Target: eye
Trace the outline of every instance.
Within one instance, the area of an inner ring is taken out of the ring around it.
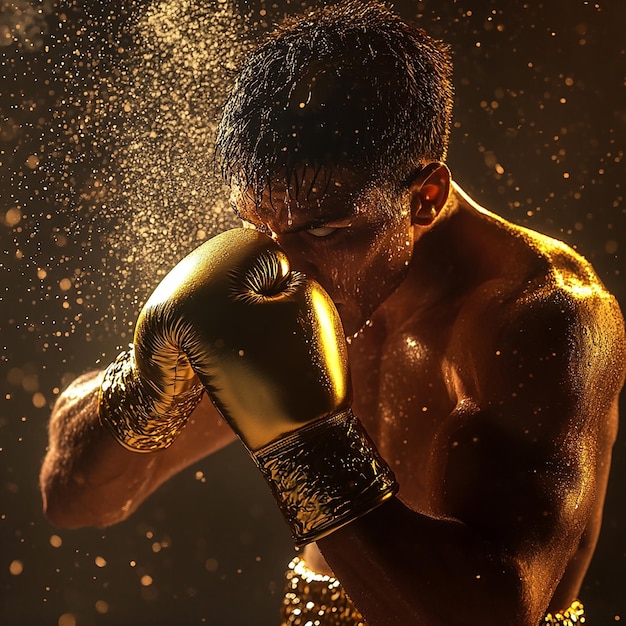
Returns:
[[[309,234],[316,237],[326,237],[330,235],[335,232],[338,228],[326,226],[322,226],[305,231]]]
[[[307,234],[321,238],[328,237],[339,231],[352,227],[353,217],[345,217],[347,218],[342,218],[332,221],[324,223],[320,225],[306,230]]]

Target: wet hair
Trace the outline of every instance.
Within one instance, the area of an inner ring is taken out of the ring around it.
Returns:
[[[216,146],[217,164],[228,184],[234,178],[258,198],[271,180],[279,176],[288,182],[296,171],[309,166],[318,169],[342,166],[364,175],[368,181],[386,181],[400,189],[425,162],[445,159],[448,141],[453,94],[451,79],[452,67],[447,46],[402,20],[379,1],[348,0],[319,9],[298,18],[289,18],[244,60],[217,129]]]

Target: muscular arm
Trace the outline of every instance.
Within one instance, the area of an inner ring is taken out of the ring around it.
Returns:
[[[161,484],[174,474],[203,457],[222,447],[234,439],[233,433],[223,422],[206,396],[190,417],[189,422],[175,442],[166,450],[150,453],[132,452],[122,447],[99,422],[97,412],[97,397],[102,374],[97,372],[80,377],[62,393],[53,410],[49,425],[49,447],[40,472],[40,482],[45,512],[54,523],[68,528],[111,525],[126,518]]]
[[[559,580],[576,549],[592,513],[594,497],[601,497],[606,483],[597,484],[590,472],[571,473],[570,478],[556,475],[547,478],[549,485],[530,484],[529,475],[536,471],[529,465],[517,469],[526,476],[514,477],[513,467],[490,462],[468,469],[466,457],[460,466],[450,468],[447,478],[468,491],[454,498],[477,501],[461,506],[459,502],[454,514],[439,517],[416,512],[397,498],[318,543],[323,554],[371,626],[413,623],[434,626],[478,625],[499,623],[521,626],[537,626],[550,605]],[[498,450],[485,443],[479,453],[492,454],[499,462],[509,455],[514,458],[522,451],[518,448]],[[574,596],[553,607],[553,611],[566,609]],[[478,480],[491,483],[488,488],[474,483]],[[466,474],[460,479],[457,472],[464,468]],[[477,445],[465,440],[460,446]],[[587,480],[587,485],[575,484]]]
[[[586,532],[595,540],[606,484],[611,447],[615,436],[616,400],[624,374],[624,338],[621,318],[612,300],[577,302],[563,294],[523,308],[522,315],[508,316],[500,331],[468,343],[467,327],[459,329],[459,345],[453,346],[449,379],[460,402],[454,412],[444,421],[431,457],[431,488],[438,493],[438,515],[419,513],[397,498],[317,543],[321,551],[370,626],[413,623],[431,626],[479,625],[501,623],[516,626],[537,626],[548,608],[564,609],[573,600],[585,566],[565,595],[558,598],[559,606],[550,605],[556,589]],[[479,307],[481,315],[489,320],[489,312]]]

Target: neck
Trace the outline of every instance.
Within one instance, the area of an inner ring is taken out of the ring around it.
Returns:
[[[398,287],[380,307],[373,317],[374,322],[384,324],[387,329],[399,329],[410,320],[414,320],[431,313],[444,298],[448,298],[459,279],[459,261],[455,252],[457,245],[456,222],[458,221],[459,205],[456,195],[452,194],[444,209],[433,224],[426,228],[416,226],[413,256],[406,277]]]

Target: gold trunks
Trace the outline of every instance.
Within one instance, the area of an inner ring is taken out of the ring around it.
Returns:
[[[586,620],[584,611],[584,607],[582,603],[578,601],[574,601],[570,607],[565,611],[563,613],[547,614],[542,623],[542,625],[573,626],[577,624],[585,624]]]
[[[285,594],[281,610],[281,626],[365,626],[364,620],[345,592],[339,581],[331,576],[318,574],[307,568],[302,559],[295,557],[289,564],[286,574],[286,581]]]
[[[352,603],[337,579],[331,576],[318,574],[307,568],[302,559],[296,557],[290,562],[286,575],[285,595],[281,609],[281,626],[366,626],[364,619]],[[547,614],[540,626],[575,626],[586,623],[583,605],[576,600],[564,613]]]

